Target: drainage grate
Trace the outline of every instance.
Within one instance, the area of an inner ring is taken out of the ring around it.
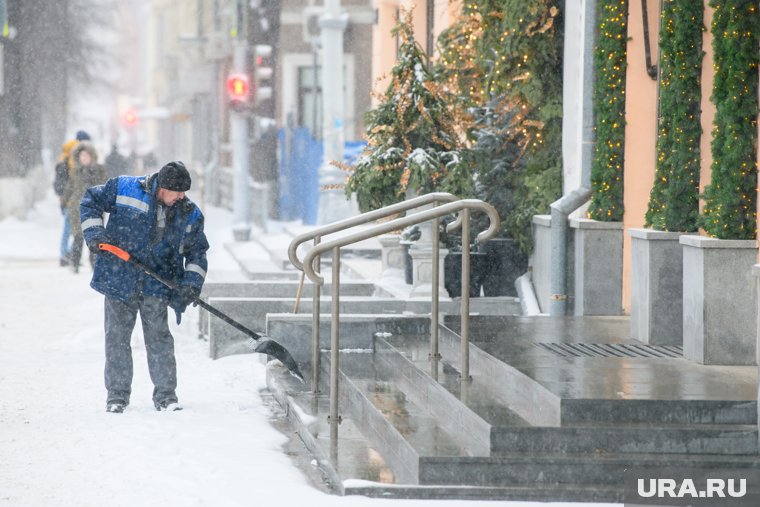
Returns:
[[[608,343],[598,344],[575,343],[536,343],[542,348],[560,356],[568,358],[577,357],[610,357],[633,358],[681,358],[683,351],[681,346],[661,346],[642,344]]]

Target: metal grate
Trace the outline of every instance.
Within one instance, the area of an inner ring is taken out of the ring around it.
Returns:
[[[538,346],[553,353],[566,358],[581,357],[597,357],[646,358],[681,358],[683,351],[682,346],[662,346],[642,344],[618,343],[588,344],[586,343],[537,343]]]

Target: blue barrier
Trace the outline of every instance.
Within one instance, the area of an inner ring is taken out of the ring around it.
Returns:
[[[279,197],[280,215],[281,220],[286,221],[301,220],[303,224],[310,225],[316,224],[320,193],[319,180],[319,168],[322,162],[323,150],[322,142],[314,139],[308,129],[304,127],[289,129],[280,129],[278,133],[278,140],[280,148],[280,176],[279,183],[280,193]],[[344,161],[351,164],[366,145],[365,141],[347,141],[344,146]]]

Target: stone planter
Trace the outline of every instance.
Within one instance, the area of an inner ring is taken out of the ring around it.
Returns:
[[[569,224],[573,234],[574,280],[574,292],[573,311],[575,315],[622,315],[623,222],[603,222],[589,219],[571,218]]]
[[[631,337],[648,344],[681,346],[683,342],[683,251],[678,238],[689,233],[661,231],[652,229],[630,228],[632,261],[631,268]]]
[[[511,238],[493,238],[480,246],[480,251],[486,254],[486,266],[483,275],[483,290],[484,296],[489,297],[507,296],[516,297],[517,293],[515,282],[517,278],[527,271],[527,259],[518,246],[517,241]]]
[[[462,257],[461,251],[449,252],[444,259],[444,285],[446,290],[451,298],[461,297],[462,290],[461,283],[461,279],[462,271],[461,267]],[[480,297],[483,284],[483,280],[488,267],[487,254],[475,251],[470,253],[470,288],[469,293],[470,297]]]
[[[532,268],[531,279],[540,311],[547,312],[549,307],[550,295],[551,245],[551,219],[550,215],[534,215],[532,219],[533,238],[534,246],[529,263]],[[568,269],[572,269],[572,266],[568,264]]]
[[[755,264],[751,269],[755,279],[754,290],[754,303],[756,309],[760,308],[760,264]],[[760,309],[756,313],[756,357],[755,359],[757,364],[760,364]],[[760,391],[759,392],[758,414],[760,416]],[[760,418],[759,416],[758,421],[760,425]]]
[[[756,365],[756,313],[754,299],[754,283],[752,269],[757,260],[757,248],[755,240],[722,240],[700,236],[682,236],[679,241],[683,248],[683,345],[685,358],[702,364],[721,365]]]

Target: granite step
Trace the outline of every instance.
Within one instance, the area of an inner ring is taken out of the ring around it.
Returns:
[[[610,424],[647,423],[659,426],[676,424],[703,425],[726,424],[757,425],[757,368],[709,366],[695,364],[681,358],[561,357],[538,345],[546,343],[639,344],[628,337],[628,321],[611,318],[541,318],[472,316],[470,330],[470,373],[474,378],[493,383],[495,395],[535,426],[561,426],[588,423]],[[457,332],[459,319],[445,317],[450,326],[441,327],[440,349],[445,359],[455,366],[459,364],[461,338]]]
[[[760,470],[760,460],[755,456],[734,456],[679,454],[609,454],[514,453],[503,456],[470,458],[420,457],[420,484],[433,485],[505,486],[526,485],[558,485],[563,484],[619,487],[625,483],[626,473],[632,469],[707,470],[718,472],[722,470]]]
[[[429,340],[425,335],[391,336],[377,342],[376,349],[380,360],[387,363],[387,371],[391,372],[410,397],[420,403],[437,416],[442,425],[454,433],[465,432],[474,442],[470,444],[476,455],[502,454],[512,452],[532,452],[591,453],[606,452],[629,453],[758,454],[757,427],[753,424],[694,423],[683,422],[677,417],[670,418],[667,422],[647,420],[632,422],[623,418],[577,418],[561,422],[561,426],[533,426],[499,400],[495,393],[504,386],[489,376],[477,375],[469,382],[460,382],[458,366],[443,361],[442,373],[430,371],[431,362],[428,356]],[[675,412],[684,406],[667,400],[649,400],[649,414],[660,411]],[[631,412],[620,407],[622,400],[609,400],[624,416]],[[608,400],[593,400],[592,408],[604,407]],[[631,405],[636,408],[641,400],[631,400]],[[440,396],[441,388],[450,396]],[[703,411],[710,407],[706,404],[701,404]],[[477,445],[487,441],[487,446]]]
[[[419,473],[409,482],[394,469],[381,451],[381,446],[374,445],[366,435],[367,426],[351,414],[357,408],[345,406],[351,394],[341,393],[342,421],[338,428],[338,443],[330,442],[328,418],[330,400],[323,394],[312,394],[306,385],[294,379],[279,362],[273,361],[267,365],[267,386],[284,410],[291,424],[315,459],[312,464],[323,470],[332,491],[339,494],[402,499],[493,500],[568,501],[622,502],[623,497],[622,485],[553,484],[543,483],[501,486],[444,484],[418,484]],[[418,464],[431,460],[435,468],[424,474],[431,482],[436,474],[441,474],[441,465],[452,459],[454,468],[468,461],[468,456],[457,456],[456,443],[441,449],[443,456],[415,458]],[[380,394],[378,404],[389,401],[386,395],[396,396],[389,386],[364,379],[366,393]],[[353,382],[345,378],[340,390],[359,391]],[[413,408],[401,417],[408,423],[415,420],[417,411]],[[309,365],[303,365],[305,375],[310,378]],[[322,385],[322,392],[327,391],[327,385]],[[397,418],[388,414],[389,419]]]

